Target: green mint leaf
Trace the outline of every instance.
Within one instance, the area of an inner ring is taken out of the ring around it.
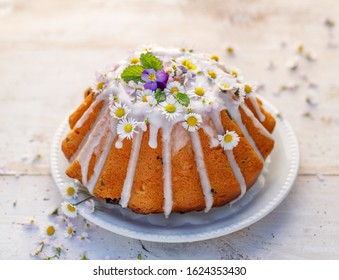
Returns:
[[[187,94],[179,92],[175,95],[174,96],[178,102],[182,105],[186,107],[190,104],[190,99]]]
[[[124,69],[124,70],[121,75],[121,78],[127,83],[132,80],[137,83],[137,82],[141,81],[141,75],[145,68],[140,65],[131,65]]]
[[[151,69],[151,68],[155,70],[156,71],[160,69],[162,69],[162,64],[160,60],[151,53],[147,52],[149,53],[145,53],[141,54],[140,59],[140,61],[142,65],[145,69]]]
[[[158,104],[159,103],[164,102],[166,99],[166,94],[159,89],[157,89],[157,91],[155,93],[155,98]]]

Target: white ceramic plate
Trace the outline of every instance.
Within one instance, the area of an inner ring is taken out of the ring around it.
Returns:
[[[98,226],[115,233],[137,239],[158,242],[190,242],[209,239],[222,236],[245,228],[266,216],[282,202],[292,187],[298,172],[299,162],[299,151],[297,139],[289,123],[284,119],[278,118],[273,136],[275,140],[275,146],[270,158],[270,163],[256,184],[247,192],[243,198],[233,204],[213,209],[207,213],[201,212],[182,214],[173,213],[167,220],[162,214],[146,215],[139,215],[115,205],[109,205],[96,199],[96,204],[105,211],[96,211],[90,215],[86,212],[83,204],[79,204],[79,212],[85,218]],[[71,181],[65,174],[68,163],[60,149],[62,140],[69,131],[68,121],[64,120],[58,129],[53,139],[51,155],[51,167],[52,175],[60,192],[63,184]],[[268,102],[263,100],[265,107],[275,116],[279,111]]]

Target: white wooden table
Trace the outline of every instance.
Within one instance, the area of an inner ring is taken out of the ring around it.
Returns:
[[[339,259],[339,146],[338,142],[339,128],[339,36],[338,25],[331,29],[324,24],[326,19],[338,20],[339,6],[337,0],[267,1],[201,1],[156,1],[50,0],[0,0],[0,259],[32,259],[31,253],[37,247],[41,234],[49,224],[56,221],[48,214],[61,204],[62,199],[51,177],[49,157],[51,140],[59,124],[82,100],[82,92],[93,78],[94,71],[114,62],[125,55],[126,51],[144,43],[157,43],[161,45],[198,46],[202,51],[219,54],[223,62],[238,66],[249,80],[258,82],[262,87],[261,94],[281,110],[281,115],[290,122],[298,136],[301,153],[301,163],[298,177],[290,194],[277,209],[254,225],[229,235],[207,241],[179,244],[169,244],[142,242],[117,235],[100,228],[89,229],[89,242],[82,242],[76,239],[66,240],[60,232],[61,259],[77,259],[85,255],[90,259]],[[297,53],[297,44],[304,45],[304,53],[316,52],[317,58],[312,62]],[[299,56],[298,69],[291,72],[285,64],[296,56]],[[229,46],[234,47],[235,57],[229,56],[225,50]],[[80,235],[83,222],[80,217],[75,220]],[[34,218],[37,226],[28,229],[25,224]],[[44,257],[53,255],[46,246]]]

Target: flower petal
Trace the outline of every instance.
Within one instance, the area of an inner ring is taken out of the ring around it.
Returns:
[[[149,89],[155,91],[157,88],[158,87],[157,82],[153,81],[148,81],[144,86],[145,89]]]
[[[160,71],[159,69],[156,73],[156,81],[159,82],[166,83],[168,79],[169,75],[170,74],[166,73],[162,68]]]

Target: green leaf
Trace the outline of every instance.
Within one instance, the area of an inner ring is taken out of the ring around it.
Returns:
[[[166,94],[159,89],[157,89],[157,91],[155,93],[155,98],[158,104],[159,103],[164,102],[166,99]]]
[[[178,102],[182,105],[186,107],[190,104],[190,99],[187,94],[179,92],[175,95],[174,96]]]
[[[162,69],[162,64],[160,60],[151,53],[142,53],[140,57],[140,61],[142,65],[145,69],[149,69],[151,68],[155,70],[156,71],[160,69]]]
[[[121,75],[121,78],[127,83],[132,80],[137,83],[137,82],[141,81],[141,75],[145,68],[140,65],[131,65],[124,69],[124,70]]]

